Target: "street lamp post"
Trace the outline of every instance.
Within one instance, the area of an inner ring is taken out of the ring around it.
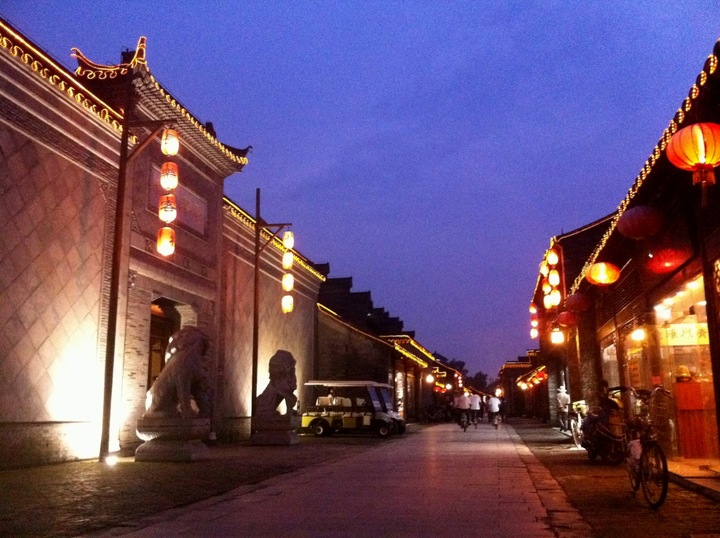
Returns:
[[[134,86],[134,74],[128,75],[125,113],[123,119],[118,174],[118,181],[116,198],[115,225],[113,237],[113,248],[111,262],[111,274],[108,301],[108,319],[105,360],[103,403],[99,457],[99,461],[106,461],[110,451],[110,427],[112,406],[119,300],[122,257],[128,243],[124,233],[127,223],[125,204],[127,195],[132,189],[128,187],[127,167],[129,163],[143,151],[160,133],[167,126],[173,124],[175,120],[141,121],[133,121],[132,116],[137,97]],[[133,152],[129,153],[129,130],[133,127],[145,127],[155,129],[150,135],[137,145]]]
[[[255,431],[258,366],[259,326],[259,308],[260,256],[263,250],[279,235],[282,230],[291,225],[290,223],[275,223],[277,224],[264,223],[261,218],[261,202],[260,189],[256,188],[256,198],[254,254],[254,280],[253,303],[253,333],[252,356],[251,421],[251,437]],[[261,236],[262,230],[265,230],[272,235],[263,244]]]

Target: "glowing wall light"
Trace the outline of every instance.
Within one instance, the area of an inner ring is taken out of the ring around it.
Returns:
[[[631,335],[630,335],[632,340],[638,342],[644,341],[646,338],[646,333],[644,328],[640,327],[632,331]]]

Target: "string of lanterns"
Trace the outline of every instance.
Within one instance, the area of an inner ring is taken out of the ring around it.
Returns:
[[[293,266],[294,258],[292,250],[294,247],[294,235],[292,231],[285,231],[282,239],[283,247],[287,250],[283,253],[282,262],[283,269],[286,271],[283,275],[281,283],[282,288],[285,293],[281,300],[281,305],[283,313],[291,313],[294,308],[294,298],[290,293],[294,288],[294,277],[291,271]]]
[[[177,205],[176,196],[173,192],[179,184],[179,171],[177,163],[170,161],[165,161],[161,167],[160,184],[165,192],[160,195],[158,207],[158,217],[165,224],[159,230],[157,236],[157,251],[163,256],[169,256],[174,253],[176,244],[175,230],[169,226],[177,217]],[[179,136],[176,130],[167,128],[163,131],[161,146],[163,154],[169,157],[176,156],[179,150]]]
[[[554,248],[550,248],[546,253],[544,260],[540,265],[540,272],[543,277],[542,284],[542,290],[544,294],[543,302],[544,308],[548,310],[560,305],[562,295],[559,288],[560,282],[560,274],[558,270],[559,256],[557,252]]]

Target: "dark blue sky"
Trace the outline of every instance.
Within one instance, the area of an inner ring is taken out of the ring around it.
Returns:
[[[529,336],[528,308],[539,264],[552,236],[577,228],[615,210],[695,80],[720,33],[718,1],[415,1],[411,2],[341,1],[36,1],[0,0],[0,13],[67,67],[74,68],[69,49],[76,46],[95,63],[119,63],[121,49],[134,49],[140,35],[148,38],[148,64],[152,73],[201,121],[212,121],[221,141],[237,147],[254,146],[246,171],[226,180],[226,194],[253,213],[255,188],[262,188],[263,217],[271,221],[292,222],[298,250],[315,262],[330,262],[332,277],[353,276],[355,291],[371,291],[374,303],[401,318],[425,348],[466,362],[472,374],[479,369],[495,376],[501,364],[536,346]]]

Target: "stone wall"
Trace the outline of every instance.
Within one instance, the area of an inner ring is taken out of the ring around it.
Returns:
[[[223,413],[221,439],[229,441],[249,438],[252,392],[254,273],[254,220],[227,207],[226,211],[223,265],[223,284],[224,306],[222,312],[222,348],[217,382]],[[269,382],[268,366],[270,357],[279,349],[289,351],[297,361],[296,372],[298,383],[297,395],[301,406],[307,401],[309,392],[304,385],[314,373],[317,296],[322,277],[298,257],[292,269],[295,280],[293,313],[283,314],[281,310],[281,299],[284,294],[280,283],[283,272],[281,262],[282,250],[274,244],[269,244],[263,251],[260,258],[258,353],[256,394],[260,394]]]
[[[353,328],[336,317],[321,310],[318,315],[318,360],[316,378],[324,379],[371,380],[384,383],[395,383],[392,378],[395,353],[392,347],[376,338],[372,337]]]

